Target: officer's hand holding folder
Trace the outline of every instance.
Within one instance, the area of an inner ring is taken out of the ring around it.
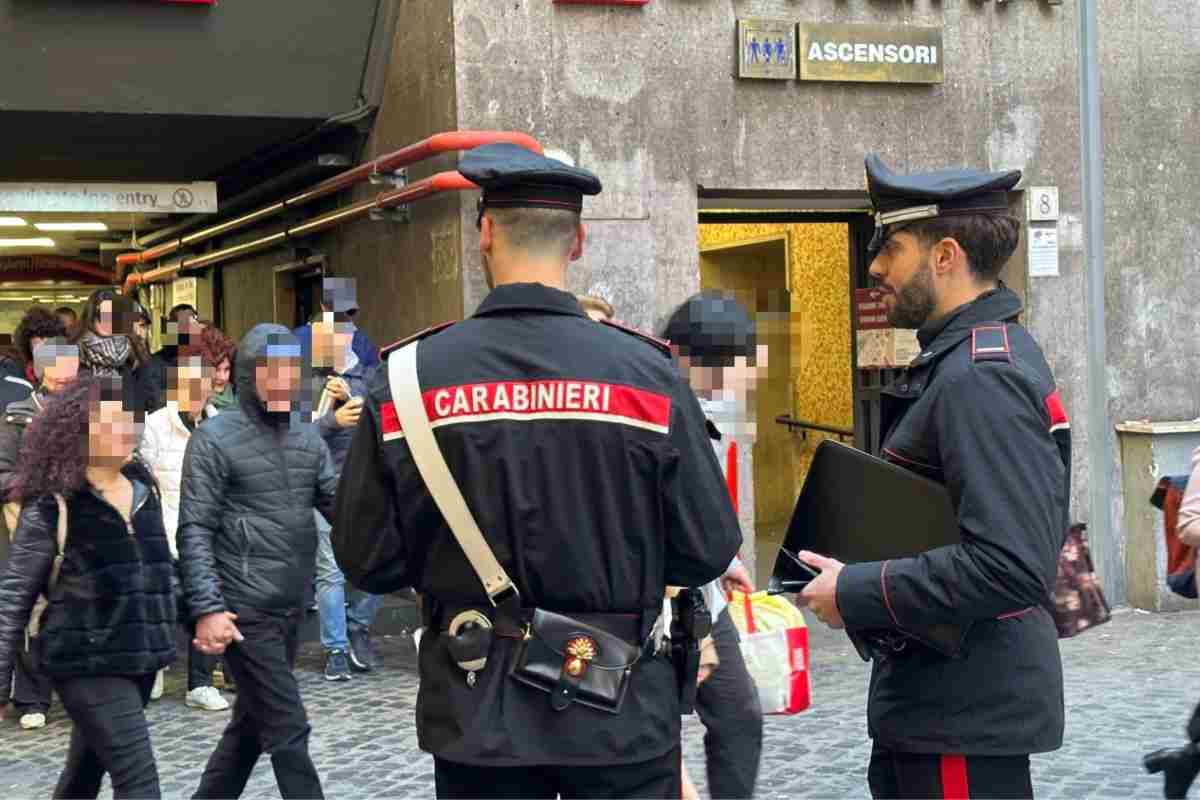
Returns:
[[[827,439],[819,445],[792,517],[786,538],[776,561],[767,591],[777,594],[799,592],[819,574],[795,555],[807,550],[847,563],[873,562],[915,556],[934,548],[957,544],[961,541],[957,517],[947,488],[898,466]],[[928,626],[909,625],[899,632],[951,658],[959,655],[966,628],[944,624]],[[847,630],[862,658],[871,658],[866,639],[874,639],[869,631]]]

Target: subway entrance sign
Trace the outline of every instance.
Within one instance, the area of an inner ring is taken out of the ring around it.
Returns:
[[[942,28],[904,26],[800,23],[798,51],[800,81],[823,81],[936,84],[944,82],[944,56]]]

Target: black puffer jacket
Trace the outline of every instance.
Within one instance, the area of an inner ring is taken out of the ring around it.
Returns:
[[[274,334],[289,342],[295,339],[282,325],[260,324],[249,332],[237,350],[236,377],[239,405],[198,426],[187,447],[183,467],[177,540],[187,602],[193,619],[224,610],[290,611],[301,606],[306,584],[314,572],[317,536],[313,508],[331,519],[338,479],[329,452],[315,425],[301,418],[299,410],[289,415],[268,413],[257,393],[254,376],[256,358],[263,357],[269,335]]]
[[[58,677],[82,675],[147,675],[166,666],[175,660],[176,590],[174,570],[162,520],[161,504],[147,474],[133,465],[125,470],[134,487],[132,537],[120,513],[90,488],[68,497],[68,531],[64,562],[42,621],[37,650],[44,673]],[[57,548],[58,505],[51,496],[25,504],[20,517],[8,566],[0,581],[0,675],[8,675],[36,598],[46,587]],[[9,684],[0,681],[0,708],[8,700]]]

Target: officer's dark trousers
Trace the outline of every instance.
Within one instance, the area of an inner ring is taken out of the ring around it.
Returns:
[[[40,671],[32,652],[21,649],[14,658],[12,702],[18,714],[46,713],[50,707],[53,685],[51,679]]]
[[[448,761],[435,757],[435,777],[437,797],[446,800],[553,800],[558,797],[566,800],[596,798],[667,798],[675,800],[681,796],[681,750],[677,747],[662,756],[646,762],[624,765],[591,766],[482,767]]]
[[[225,652],[225,665],[239,687],[231,720],[207,765],[194,798],[235,798],[240,796],[261,753],[269,753],[280,793],[283,798],[323,798],[321,783],[308,751],[310,728],[293,670],[298,643],[298,628],[302,611],[283,616],[240,610],[236,623],[245,640],[230,646]]]
[[[726,607],[713,624],[712,634],[720,663],[714,672],[697,689],[696,710],[706,729],[705,744],[708,790],[713,800],[723,800],[727,798],[749,798],[753,796],[762,751],[763,715],[757,690],[747,670],[740,648],[738,632]]]
[[[872,797],[878,800],[929,800],[934,797],[949,800],[981,800],[1019,800],[1033,797],[1029,756],[1006,756],[996,757],[898,753],[882,749],[876,745],[872,751],[868,771],[868,778]]]
[[[54,793],[54,798],[97,798],[105,772],[110,776],[114,798],[158,798],[160,794],[159,780],[144,711],[156,676],[152,673],[138,678],[119,676],[84,676],[55,681],[55,687],[73,724],[67,760]]]

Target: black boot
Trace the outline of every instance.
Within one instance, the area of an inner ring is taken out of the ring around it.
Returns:
[[[1200,770],[1200,747],[1195,742],[1178,749],[1162,749],[1144,756],[1144,766],[1150,774],[1164,772],[1164,796],[1169,800],[1181,800],[1186,797],[1189,789]]]

